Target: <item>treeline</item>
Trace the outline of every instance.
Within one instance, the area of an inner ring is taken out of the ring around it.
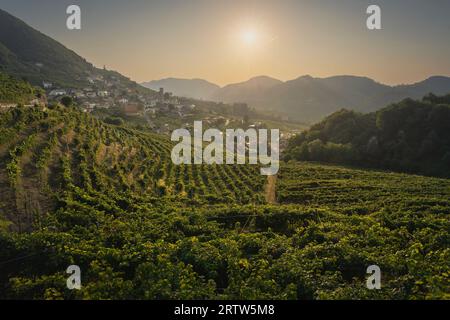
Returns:
[[[391,105],[374,113],[363,114],[343,109],[329,116],[306,131],[291,139],[285,154],[285,160],[317,161],[377,168],[413,173],[446,177],[450,177],[450,137],[448,133],[450,128],[450,95],[440,97],[430,94],[419,101],[408,99],[396,104]]]

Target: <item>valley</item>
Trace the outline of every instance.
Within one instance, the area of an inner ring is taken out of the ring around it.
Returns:
[[[434,76],[419,82],[392,86],[383,84],[367,77],[343,75],[322,78],[305,75],[292,80],[284,81],[265,76],[254,77],[249,80],[220,87],[211,83],[206,90],[196,80],[170,78],[141,84],[150,88],[160,87],[172,92],[176,95],[185,93],[185,88],[192,88],[196,93],[196,98],[232,104],[237,103],[244,103],[260,112],[264,112],[273,114],[284,120],[292,120],[309,124],[319,121],[323,118],[343,108],[365,113],[374,112],[392,103],[397,103],[406,98],[419,99],[428,94],[444,95],[450,92],[450,78],[443,76]]]
[[[201,79],[190,80],[170,78],[141,85],[116,71],[96,67],[86,59],[7,12],[0,9],[0,300],[450,300],[450,77],[432,76],[415,84],[388,86],[366,77],[338,76],[323,78],[304,76],[284,82],[264,75],[221,87]],[[127,39],[114,32],[114,42],[119,44],[102,57],[106,60],[120,51],[128,64],[149,42],[153,60],[139,62],[153,72],[166,62],[165,68],[189,63],[190,48],[202,39],[172,39],[159,24],[157,33],[144,42],[136,32],[125,32],[139,38],[139,48],[124,46]],[[244,43],[233,43],[239,53],[254,51],[263,37],[257,29],[243,28]],[[81,30],[67,39],[88,41],[89,47],[110,48],[105,38],[89,40]],[[372,288],[367,285],[369,267],[381,271],[381,282]],[[230,143],[229,149],[209,148],[205,158],[216,161],[201,161],[212,138]],[[69,286],[67,269],[81,271],[79,286]],[[179,314],[207,314],[177,301]],[[175,162],[173,156],[185,136],[186,158]],[[199,49],[195,54],[199,72],[207,65]],[[271,142],[259,144],[262,134],[271,132]],[[166,42],[173,48],[154,58]],[[246,131],[251,138],[236,138],[236,133]],[[264,157],[246,159],[252,151]],[[271,176],[261,175],[272,164]],[[214,37],[205,35],[209,49]],[[164,41],[158,41],[159,33],[165,33]],[[138,19],[126,24],[135,28]],[[181,19],[166,19],[175,25]],[[241,74],[242,62],[234,72]],[[235,154],[235,142],[241,146]],[[258,61],[259,55],[248,55]]]

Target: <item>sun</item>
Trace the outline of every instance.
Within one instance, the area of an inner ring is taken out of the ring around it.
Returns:
[[[253,46],[257,44],[259,39],[259,35],[257,31],[253,29],[246,29],[241,32],[241,39],[242,43],[248,46]]]

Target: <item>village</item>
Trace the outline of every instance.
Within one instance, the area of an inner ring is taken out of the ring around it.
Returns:
[[[83,88],[66,88],[56,87],[50,82],[43,81],[42,85],[50,101],[57,101],[66,96],[72,97],[78,106],[85,112],[92,112],[96,109],[104,109],[119,108],[127,115],[143,115],[147,113],[153,116],[159,112],[173,113],[181,117],[185,116],[196,107],[193,105],[189,105],[181,104],[178,98],[174,96],[169,92],[164,92],[163,88],[155,93],[136,90],[122,86],[120,80],[113,76],[105,78],[101,75],[95,76],[90,76],[86,78],[88,85]]]
[[[98,73],[89,75],[81,82],[86,85],[75,87],[56,85],[48,81],[41,81],[41,94],[21,104],[26,107],[43,106],[60,103],[65,98],[70,97],[76,106],[86,113],[91,113],[95,116],[104,119],[110,117],[122,118],[131,123],[139,124],[149,128],[156,133],[168,135],[178,128],[192,129],[192,122],[201,118],[206,128],[231,128],[265,129],[267,125],[263,121],[249,120],[247,105],[237,104],[232,105],[203,101],[199,101],[175,96],[170,92],[165,92],[164,88],[154,91],[143,88],[136,84],[136,86],[124,85],[122,79],[113,75],[104,75]],[[280,148],[284,149],[293,132],[286,132],[284,129],[280,136]],[[0,102],[0,109],[16,107],[17,103]]]

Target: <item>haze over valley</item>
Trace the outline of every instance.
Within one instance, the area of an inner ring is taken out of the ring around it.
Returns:
[[[391,103],[398,102],[406,98],[418,99],[429,93],[440,95],[450,92],[450,78],[443,76],[434,76],[417,83],[392,86],[379,83],[367,77],[349,76],[336,76],[325,78],[317,78],[307,75],[286,82],[265,76],[254,77],[247,81],[228,85],[221,87],[205,80],[195,79],[182,79],[170,78],[141,83],[146,87],[155,90],[162,88],[179,96],[185,96],[198,99],[229,103],[246,103],[251,107],[262,110],[270,110],[300,121],[316,121],[340,109],[345,108],[361,112],[371,112],[379,109]]]

